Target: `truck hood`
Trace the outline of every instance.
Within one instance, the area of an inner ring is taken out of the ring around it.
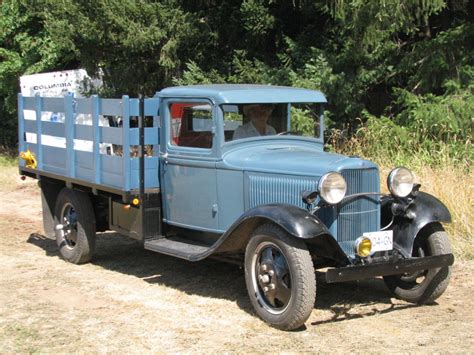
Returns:
[[[289,144],[269,143],[237,146],[223,154],[223,164],[229,168],[234,169],[248,171],[307,176],[320,176],[330,171],[339,171],[343,169],[363,169],[377,167],[372,162],[355,157],[347,157],[342,155],[321,151],[321,146],[315,145],[314,147],[308,144]]]

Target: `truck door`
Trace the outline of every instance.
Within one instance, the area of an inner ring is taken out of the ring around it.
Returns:
[[[163,122],[161,154],[160,154],[162,190],[164,221],[172,225],[199,230],[216,232],[218,224],[217,208],[216,167],[217,156],[216,152],[215,121],[214,107],[209,100],[195,99],[180,100],[168,99],[163,101]]]

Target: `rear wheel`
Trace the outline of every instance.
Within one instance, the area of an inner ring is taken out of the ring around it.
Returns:
[[[90,199],[85,193],[67,188],[63,188],[59,194],[56,202],[55,211],[55,227],[56,239],[60,254],[64,259],[72,263],[77,264],[85,263],[91,260],[95,246],[95,235],[96,231],[94,211]]]
[[[392,276],[385,276],[384,280],[387,286],[394,295],[399,298],[413,303],[424,304],[428,304],[433,302],[444,293],[449,283],[451,272],[451,266],[447,267],[432,269]],[[447,234],[439,223],[426,227],[416,238],[413,248],[412,256],[417,257],[432,256],[452,253],[450,243]]]
[[[251,302],[257,314],[266,322],[279,329],[290,330],[298,328],[307,320],[314,306],[316,294],[316,281],[311,256],[304,242],[293,238],[277,226],[269,224],[264,224],[255,231],[246,248],[245,261],[245,274],[247,287]]]

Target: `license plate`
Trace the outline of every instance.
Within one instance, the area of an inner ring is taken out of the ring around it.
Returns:
[[[385,251],[393,249],[393,232],[391,229],[386,231],[368,232],[363,234],[363,236],[369,238],[372,243],[372,252]]]

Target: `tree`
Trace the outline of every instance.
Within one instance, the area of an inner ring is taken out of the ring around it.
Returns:
[[[358,124],[367,118],[385,116],[396,124],[415,127],[417,109],[424,111],[427,103],[447,103],[451,94],[454,102],[459,103],[458,97],[472,97],[474,25],[474,3],[466,0],[410,0],[401,2],[394,0],[371,1],[353,0],[294,0],[170,0],[159,2],[148,0],[98,0],[94,2],[83,0],[38,0],[34,2],[6,0],[2,3],[0,85],[0,112],[7,118],[2,121],[2,144],[14,142],[15,104],[18,77],[25,73],[82,67],[91,75],[102,73],[104,85],[101,95],[112,96],[145,94],[153,95],[155,91],[172,84],[190,84],[207,82],[262,83],[300,86],[321,90],[327,95],[329,115],[334,127],[349,126],[356,130]],[[458,130],[450,132],[449,137],[469,137]],[[466,120],[471,111],[453,109]],[[467,127],[465,122],[451,127]]]
[[[69,66],[74,67],[74,53],[54,40],[46,30],[42,16],[31,9],[27,1],[4,0],[1,5],[0,10],[1,14],[0,19],[0,101],[0,145],[13,145],[16,141],[16,110],[17,94],[19,90],[19,77],[24,74],[30,74],[49,70],[64,69]]]

